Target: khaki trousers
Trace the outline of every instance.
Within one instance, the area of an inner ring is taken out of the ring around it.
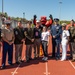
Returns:
[[[26,45],[26,60],[29,60],[31,58],[32,52],[32,44],[28,45]]]
[[[75,42],[71,42],[72,52],[72,56],[74,60],[75,58]]]
[[[34,57],[39,57],[40,51],[41,39],[35,39],[34,42]]]
[[[23,44],[17,44],[19,45],[15,45],[15,58],[16,62],[19,62],[20,61],[22,56],[22,52]]]

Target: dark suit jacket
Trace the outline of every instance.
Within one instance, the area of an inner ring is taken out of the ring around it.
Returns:
[[[24,39],[24,35],[23,28],[16,27],[14,30],[15,38],[14,44],[21,44],[24,43],[20,41],[23,39]]]
[[[0,42],[1,40],[1,28],[0,30]]]
[[[34,33],[32,28],[28,29],[27,27],[24,32],[25,38],[25,44],[28,45],[33,44],[33,42],[31,41],[34,37]]]
[[[51,34],[53,39],[53,36],[57,37],[54,39],[59,42],[61,41],[62,28],[62,26],[58,24],[59,25],[54,26],[56,25],[52,25],[51,30]]]

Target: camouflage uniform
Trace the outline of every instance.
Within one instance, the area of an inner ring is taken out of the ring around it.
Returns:
[[[69,27],[70,35],[70,40],[72,51],[72,56],[74,61],[75,59],[75,26],[71,26]]]

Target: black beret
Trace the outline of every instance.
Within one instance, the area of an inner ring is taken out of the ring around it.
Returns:
[[[71,21],[75,22],[74,21],[73,18]]]
[[[58,18],[54,18],[54,22],[55,20],[56,22],[60,20]]]

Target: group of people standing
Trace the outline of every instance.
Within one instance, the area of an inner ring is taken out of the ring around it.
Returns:
[[[8,52],[8,64],[13,65],[13,60],[12,62],[13,58],[13,49],[15,45],[15,63],[17,64],[19,64],[25,61],[23,60],[22,59],[22,53],[23,43],[25,43],[26,47],[26,51],[25,49],[26,53],[25,51],[26,54],[25,55],[27,64],[31,59],[32,61],[32,56],[31,58],[32,54],[32,46],[34,49],[34,59],[40,58],[39,57],[40,50],[41,40],[42,42],[42,47],[44,51],[44,55],[46,56],[43,60],[47,60],[48,58],[47,57],[48,55],[47,50],[47,45],[46,47],[44,46],[49,44],[46,42],[48,41],[49,37],[48,39],[49,33],[45,33],[44,32],[46,32],[47,28],[46,30],[46,27],[43,28],[43,34],[42,31],[42,27],[40,27],[40,22],[38,21],[37,20],[36,25],[33,29],[31,26],[33,24],[29,21],[27,24],[27,27],[25,28],[23,28],[21,21],[18,22],[17,27],[13,29],[12,27],[11,29],[11,22],[8,20],[6,20],[5,23],[5,27],[2,28],[1,33],[1,38],[3,47],[2,54],[2,67],[0,68],[4,69],[6,66],[5,67],[7,54]],[[42,33],[42,35],[40,34]]]
[[[62,50],[62,54],[61,61],[68,59],[67,58],[68,45],[69,45],[70,53],[70,59],[71,57],[72,61],[75,61],[75,29],[74,20],[71,20],[70,24],[67,28],[67,24],[66,23],[62,23],[62,25],[60,25],[58,24],[59,20],[60,19],[55,19],[54,22],[54,26],[53,24],[51,28],[52,42],[52,50],[53,48],[52,53],[52,57],[56,57],[56,60],[60,59],[60,47]],[[55,50],[56,48],[57,50]],[[56,51],[56,53],[54,52]]]
[[[47,61],[48,59],[48,48],[50,40],[50,35],[52,38],[52,58],[54,58],[55,56],[56,60],[60,59],[60,45],[62,48],[62,54],[61,61],[66,60],[67,48],[68,43],[71,44],[71,45],[70,49],[72,46],[71,52],[71,56],[73,59],[74,62],[75,60],[75,27],[73,22],[72,24],[68,29],[67,31],[66,28],[66,23],[64,23],[61,25],[59,25],[59,19],[55,18],[54,20],[54,24],[49,28],[48,28],[45,26],[42,27],[40,21],[37,20],[36,22],[36,26],[33,28],[31,27],[32,23],[30,21],[27,23],[27,27],[25,28],[23,28],[22,23],[19,21],[16,28],[12,29],[14,28],[11,28],[11,23],[10,21],[6,21],[5,24],[5,28],[2,28],[1,33],[1,37],[3,45],[2,56],[2,67],[0,68],[4,69],[5,68],[6,60],[6,55],[8,51],[8,63],[11,65],[13,65],[12,58],[13,60],[13,44],[15,44],[15,63],[17,64],[19,64],[25,61],[23,60],[22,59],[22,53],[23,43],[25,43],[26,47],[26,53],[25,51],[26,60],[27,64],[31,59],[32,61],[32,46],[34,49],[34,59],[38,59],[39,57],[40,49],[40,45],[42,45],[43,53],[44,53],[44,57],[42,59],[43,61]],[[74,22],[73,19],[72,21]],[[70,43],[69,42],[70,40]]]

